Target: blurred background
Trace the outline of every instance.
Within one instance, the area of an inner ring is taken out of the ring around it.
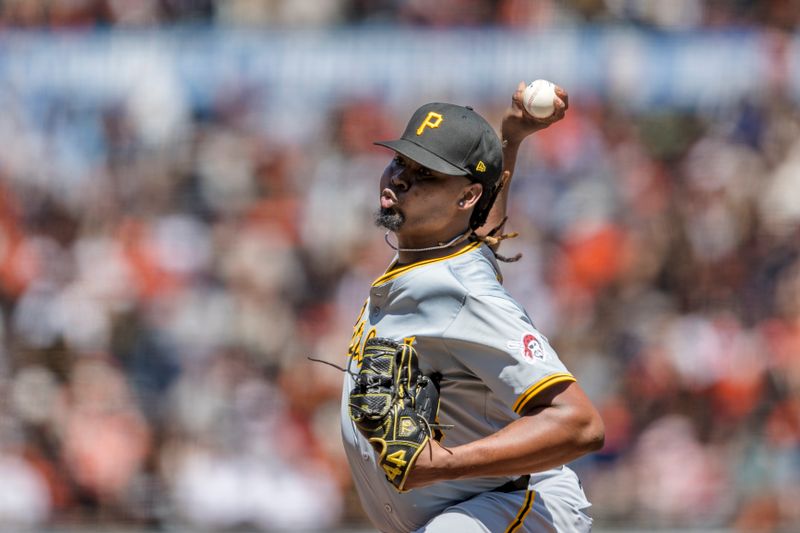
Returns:
[[[371,141],[397,137],[414,108],[433,99],[473,106],[496,125],[518,81],[547,77],[570,91],[568,119],[526,140],[513,185],[509,228],[522,234],[500,252],[525,254],[520,262],[503,266],[507,283],[603,413],[607,434],[605,449],[574,464],[593,503],[597,530],[800,531],[800,120],[800,0],[120,0],[2,0],[0,12],[0,531],[370,531],[354,492],[338,436],[339,371],[307,361],[307,355],[341,364],[367,288],[393,257],[372,221],[378,194],[377,179],[391,155]]]

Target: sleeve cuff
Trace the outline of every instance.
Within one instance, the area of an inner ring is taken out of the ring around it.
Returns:
[[[545,377],[532,385],[521,394],[516,401],[513,407],[514,412],[521,414],[527,404],[542,391],[556,384],[564,382],[575,382],[576,380],[570,373],[557,373]]]

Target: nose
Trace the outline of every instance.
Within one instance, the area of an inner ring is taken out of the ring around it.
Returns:
[[[410,183],[407,174],[407,169],[402,168],[392,173],[390,180],[390,184],[397,189],[404,192],[410,188]]]

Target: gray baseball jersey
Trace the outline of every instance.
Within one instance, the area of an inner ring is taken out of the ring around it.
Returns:
[[[549,386],[575,380],[520,305],[504,290],[494,255],[486,245],[475,242],[448,256],[401,267],[392,267],[375,282],[355,324],[349,348],[341,414],[344,446],[361,501],[374,526],[386,532],[433,531],[466,531],[463,520],[471,522],[474,531],[586,531],[591,521],[583,512],[589,507],[574,473],[566,467],[533,473],[527,490],[495,491],[514,478],[486,477],[442,482],[399,494],[387,480],[370,445],[358,431],[348,416],[347,398],[360,363],[365,341],[375,336],[414,344],[423,373],[442,375],[439,423],[453,426],[444,432],[443,446],[457,446],[489,436],[516,419],[530,401]]]

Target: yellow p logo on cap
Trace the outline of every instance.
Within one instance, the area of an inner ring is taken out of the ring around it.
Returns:
[[[438,128],[443,120],[443,116],[439,113],[431,111],[422,122],[416,131],[417,136],[422,135],[426,127],[434,128]]]

